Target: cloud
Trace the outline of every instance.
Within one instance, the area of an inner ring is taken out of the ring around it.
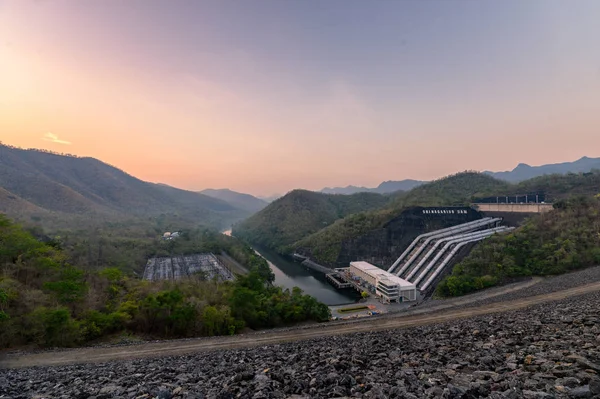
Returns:
[[[69,145],[71,145],[71,142],[63,140],[60,140],[58,136],[52,133],[48,132],[43,136],[43,140],[58,144]]]

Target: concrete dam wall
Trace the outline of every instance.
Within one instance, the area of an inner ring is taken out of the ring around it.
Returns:
[[[553,209],[553,204],[531,203],[525,203],[521,204],[513,203],[477,203],[472,206],[483,212],[499,212],[522,213],[541,213],[549,211]]]
[[[391,265],[417,236],[423,233],[456,225],[483,218],[482,213],[470,207],[415,207],[406,210],[390,221],[380,229],[372,231],[361,237],[343,242],[339,256],[334,265],[327,265],[337,267],[346,267],[351,261],[362,260],[386,268]]]

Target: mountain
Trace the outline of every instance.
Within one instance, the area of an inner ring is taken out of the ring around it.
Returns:
[[[590,158],[585,156],[574,162],[567,162],[537,166],[531,166],[524,163],[520,163],[512,171],[496,172],[485,171],[485,173],[499,179],[515,183],[543,175],[556,174],[579,173],[585,173],[596,169],[600,170],[600,158]]]
[[[335,195],[319,193],[305,190],[294,190],[267,206],[267,207],[234,227],[232,231],[234,235],[256,244],[282,251],[286,246],[327,226],[339,219],[351,214],[380,207],[389,202],[390,199],[379,194],[371,193],[361,193],[350,195]]]
[[[94,158],[68,156],[37,150],[27,150],[0,145],[0,210],[15,218],[54,216],[55,221],[67,216],[81,216],[98,220],[110,220],[121,219],[125,216],[138,217],[158,216],[168,214],[191,223],[224,227],[235,221],[246,217],[249,213],[221,200],[204,195],[167,186],[145,182]]]
[[[461,173],[421,185],[407,192],[402,192],[392,197],[390,203],[381,208],[348,216],[321,230],[296,242],[292,246],[295,250],[311,257],[324,264],[332,265],[343,264],[341,260],[349,254],[343,252],[345,248],[368,248],[361,256],[367,257],[383,251],[380,242],[382,238],[395,236],[401,233],[394,230],[393,221],[406,209],[413,206],[432,206],[469,205],[473,199],[499,195],[499,196],[538,192],[544,192],[546,201],[556,203],[574,196],[597,197],[600,193],[600,171],[574,174],[555,174],[540,176],[514,184],[498,179],[486,174],[470,172]]]
[[[365,187],[361,187],[349,185],[345,187],[327,187],[320,190],[321,193],[330,194],[338,194],[349,195],[364,192],[371,192],[373,189]]]
[[[537,166],[533,166],[523,163],[518,164],[512,171],[495,172],[489,171],[482,172],[497,179],[515,183],[540,176],[554,174],[581,173],[586,173],[596,169],[600,170],[600,158],[590,158],[585,156],[574,162],[567,162]],[[375,188],[370,188],[350,185],[345,187],[328,187],[324,188],[319,192],[331,194],[344,194],[348,195],[360,192],[372,192],[384,194],[400,191],[408,191],[425,183],[425,181],[406,179],[399,181],[385,181]]]
[[[382,182],[377,188],[370,188],[350,185],[346,187],[334,187],[332,188],[328,187],[324,188],[319,192],[330,194],[343,194],[348,195],[363,192],[369,192],[382,194],[386,194],[399,191],[408,191],[426,182],[409,179],[405,180],[397,181],[388,181]]]
[[[351,215],[337,221],[333,224],[301,239],[292,245],[296,250],[310,256],[322,264],[335,265],[345,242],[356,240],[378,230],[386,230],[381,236],[388,237],[399,232],[387,230],[391,221],[402,214],[405,209],[415,206],[435,206],[468,205],[474,196],[483,196],[494,193],[506,192],[511,188],[510,184],[481,173],[471,172],[464,172],[423,184],[407,192],[403,192],[392,198],[389,203],[377,209]],[[372,247],[373,243],[365,246]]]
[[[280,194],[272,194],[274,195],[266,196],[258,196],[257,198],[262,200],[268,203],[270,203],[282,197],[282,195]]]
[[[237,192],[227,189],[206,189],[199,192],[202,194],[225,201],[236,208],[248,211],[248,212],[255,213],[265,208],[268,204],[267,202],[251,195]]]
[[[426,183],[425,181],[421,181],[409,179],[398,181],[386,181],[381,183],[377,188],[373,189],[374,192],[381,193],[390,193],[400,191],[409,191],[416,187]]]

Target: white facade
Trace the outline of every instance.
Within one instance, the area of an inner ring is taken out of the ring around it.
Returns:
[[[416,286],[413,284],[367,262],[360,261],[351,262],[349,270],[352,274],[361,278],[376,289],[376,295],[388,302],[416,301]]]

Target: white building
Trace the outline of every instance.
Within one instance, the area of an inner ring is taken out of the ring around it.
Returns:
[[[350,273],[360,278],[375,288],[376,294],[387,302],[393,302],[416,301],[416,286],[413,284],[367,262],[361,261],[350,262]]]

